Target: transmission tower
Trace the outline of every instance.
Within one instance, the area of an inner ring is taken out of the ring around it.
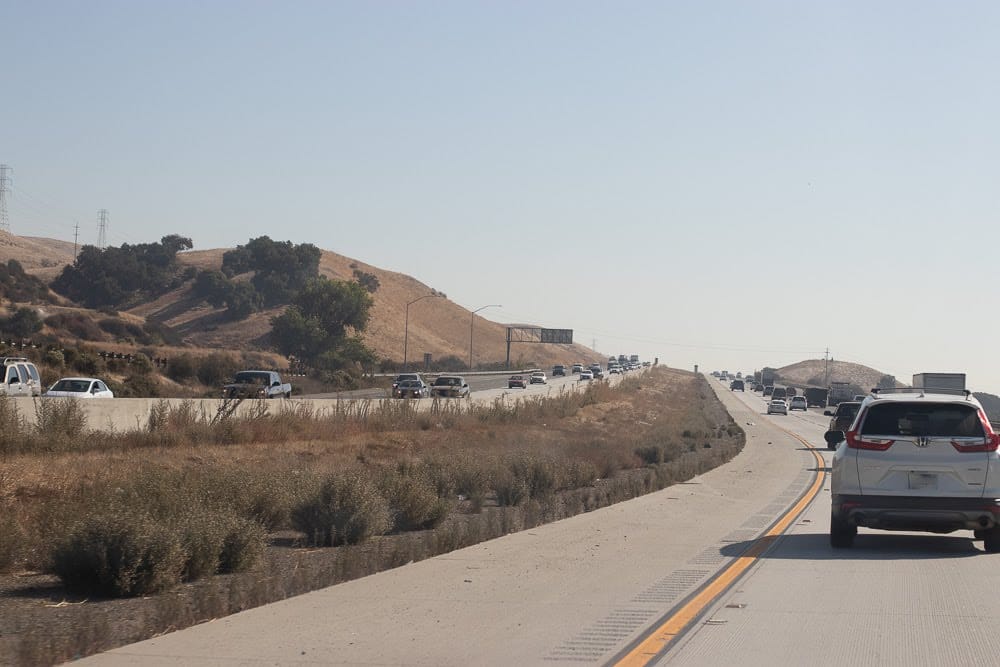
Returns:
[[[7,164],[0,164],[0,230],[10,233],[10,227],[7,206],[7,196],[10,191],[11,178],[8,174],[13,171]]]
[[[99,219],[98,244],[98,248],[102,250],[105,248],[106,240],[106,232],[108,221],[108,209],[101,209],[98,211]]]

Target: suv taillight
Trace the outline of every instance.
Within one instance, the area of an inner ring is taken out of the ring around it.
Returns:
[[[892,439],[867,439],[863,437],[856,431],[845,431],[847,443],[849,448],[854,449],[877,451],[885,451],[889,449],[895,441]]]
[[[1000,435],[994,433],[988,419],[983,410],[979,410],[978,414],[983,430],[986,435],[984,439],[981,443],[964,443],[952,440],[951,443],[956,450],[963,453],[990,452],[997,451],[1000,446]]]

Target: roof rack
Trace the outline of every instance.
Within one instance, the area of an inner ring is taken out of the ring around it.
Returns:
[[[875,396],[888,393],[918,393],[922,396],[927,393],[938,394],[962,395],[969,399],[973,392],[967,389],[946,388],[924,387],[920,388],[908,387],[898,387],[896,388],[871,388],[871,394]]]

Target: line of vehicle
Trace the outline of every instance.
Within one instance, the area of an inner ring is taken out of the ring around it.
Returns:
[[[816,462],[816,472],[810,485],[791,508],[780,517],[738,557],[725,566],[690,596],[669,612],[609,663],[618,667],[638,667],[647,665],[664,654],[679,637],[693,626],[696,620],[732,586],[779,538],[817,496],[825,480],[825,463],[817,448],[800,436],[774,423],[777,428],[808,447]]]

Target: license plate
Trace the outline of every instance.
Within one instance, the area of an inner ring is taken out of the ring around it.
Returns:
[[[910,472],[908,476],[909,489],[914,490],[937,489],[938,476],[936,473]]]

